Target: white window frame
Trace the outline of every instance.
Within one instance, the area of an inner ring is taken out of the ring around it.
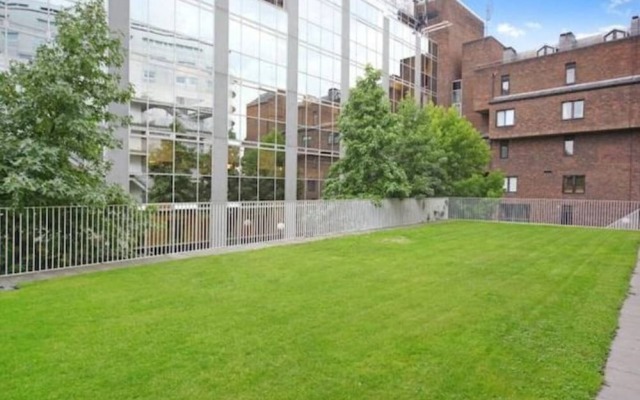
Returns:
[[[518,177],[516,176],[509,176],[504,178],[504,183],[503,188],[506,193],[517,193],[518,181]]]
[[[562,102],[561,108],[562,116],[562,120],[566,120],[583,119],[584,117],[584,100],[576,100],[570,101]]]
[[[508,109],[504,110],[500,110],[496,112],[496,127],[506,127],[515,125],[515,109]]]
[[[570,85],[575,84],[576,82],[576,64],[574,63],[569,63],[565,65],[565,84]]]

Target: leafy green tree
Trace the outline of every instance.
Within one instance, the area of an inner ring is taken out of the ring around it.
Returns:
[[[323,195],[329,198],[396,198],[430,196],[500,196],[502,192],[502,174],[498,172],[486,173],[490,157],[489,147],[470,123],[455,112],[431,104],[423,108],[417,106],[414,99],[405,99],[400,103],[396,114],[391,113],[385,92],[379,85],[380,73],[367,66],[365,78],[359,79],[339,120],[342,142],[346,147],[346,156],[332,167]]]
[[[0,273],[32,271],[45,266],[72,266],[126,258],[136,253],[146,223],[145,214],[136,207],[97,207],[109,204],[131,203],[131,199],[119,186],[107,184],[106,177],[110,165],[104,158],[104,151],[117,148],[119,144],[113,134],[118,127],[128,123],[128,119],[110,112],[109,106],[114,103],[127,103],[132,98],[132,87],[121,88],[119,76],[113,72],[122,66],[124,58],[119,39],[113,37],[109,29],[103,0],[89,0],[56,14],[57,37],[39,48],[29,63],[12,62],[8,70],[0,73],[0,207],[9,207],[0,216],[0,242],[9,244],[0,263]],[[51,216],[44,219],[27,206],[56,206],[61,205],[84,205],[92,207],[59,207],[46,209]],[[93,227],[84,226],[91,220]]]
[[[367,65],[364,77],[358,80],[355,88],[351,91],[349,100],[340,116],[339,123],[342,144],[347,147],[345,156],[332,166],[325,184],[324,197],[331,198],[369,198],[373,199],[390,198],[403,198],[411,195],[411,189],[405,172],[398,163],[393,150],[396,146],[399,132],[396,117],[392,114],[386,92],[379,84],[381,73]]]
[[[117,148],[119,144],[113,134],[115,129],[129,120],[108,111],[111,103],[126,103],[132,98],[133,88],[121,88],[118,75],[112,72],[122,66],[124,59],[120,41],[112,36],[108,26],[103,0],[90,0],[79,4],[70,10],[63,10],[56,15],[57,35],[56,39],[38,48],[34,58],[28,63],[12,62],[8,71],[0,73],[0,205],[18,208],[26,206],[44,206],[74,204],[99,205],[126,201],[128,197],[118,186],[106,184],[106,176],[111,164],[104,159],[104,150]]]
[[[393,152],[399,166],[405,171],[410,187],[410,197],[434,196],[438,187],[442,186],[443,170],[442,165],[445,160],[444,150],[439,148],[435,137],[432,133],[431,126],[427,109],[418,106],[413,98],[407,98],[399,103],[397,114],[397,121],[399,133],[393,149]]]
[[[499,172],[486,173],[491,156],[489,147],[469,121],[459,116],[453,108],[447,109],[430,104],[426,107],[426,111],[430,129],[435,140],[436,148],[443,153],[439,163],[439,184],[435,189],[435,196],[461,196],[488,197],[498,197],[502,195],[503,175]]]

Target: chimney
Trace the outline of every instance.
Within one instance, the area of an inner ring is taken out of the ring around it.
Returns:
[[[635,36],[640,35],[640,19],[638,15],[632,17],[631,21],[630,30],[630,36]]]
[[[508,47],[504,49],[503,54],[503,62],[505,63],[515,61],[517,57],[517,53],[515,49],[511,47]]]
[[[575,36],[572,32],[568,32],[560,35],[558,46],[558,50],[561,51],[570,50],[576,47],[577,42]]]
[[[330,88],[328,91],[328,99],[332,102],[339,102],[341,97],[340,94],[341,94],[340,89],[334,88]]]

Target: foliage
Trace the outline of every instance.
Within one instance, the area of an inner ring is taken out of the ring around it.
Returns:
[[[430,104],[426,109],[431,133],[435,139],[436,147],[442,151],[444,155],[439,164],[441,174],[438,185],[435,189],[435,196],[501,197],[503,191],[503,175],[499,172],[485,173],[491,157],[489,147],[474,128],[469,121],[459,116],[454,109],[447,109]]]
[[[459,221],[210,257],[174,260],[163,263],[26,284],[19,291],[0,293],[0,335],[7,343],[0,355],[0,394],[7,399],[303,399],[594,399],[602,383],[602,371],[635,263],[639,239],[637,233],[560,227],[477,223]]]
[[[391,113],[385,91],[379,86],[380,72],[367,66],[365,77],[358,80],[356,87],[351,94],[339,121],[343,144],[346,148],[345,157],[332,166],[323,195],[329,198],[340,198],[361,197],[367,198],[441,196],[501,196],[503,183],[501,172],[486,173],[490,157],[489,148],[480,135],[467,120],[458,116],[452,108],[448,110],[431,104],[423,108],[417,106],[414,99],[407,98],[400,103],[396,114]]]
[[[397,119],[399,134],[393,148],[393,152],[398,163],[405,172],[411,189],[410,197],[432,196],[436,194],[436,188],[442,186],[443,172],[442,164],[446,161],[446,155],[443,149],[439,147],[435,137],[432,133],[428,111],[418,106],[413,99],[407,99],[400,102],[397,114]]]
[[[110,166],[103,156],[106,149],[116,149],[119,145],[113,135],[115,129],[129,120],[108,111],[111,103],[127,103],[132,95],[132,88],[121,89],[118,75],[110,72],[122,66],[124,58],[119,39],[111,37],[103,0],[92,0],[76,5],[72,10],[63,10],[56,15],[57,36],[55,40],[39,47],[33,60],[27,63],[12,62],[8,71],[0,73],[0,205],[14,207],[76,204],[99,205],[126,201],[127,197],[119,187],[107,184],[105,178]]]
[[[341,144],[346,147],[346,155],[331,167],[323,194],[327,198],[369,198],[373,199],[390,198],[402,198],[410,195],[411,190],[406,173],[399,164],[393,152],[398,136],[396,117],[392,114],[386,92],[379,85],[381,74],[368,65],[365,76],[357,81],[356,87],[350,92],[349,100],[341,113],[338,126],[341,133]]]
[[[131,226],[131,221],[143,222],[143,217],[137,208],[128,206],[132,200],[120,186],[108,184],[105,179],[110,166],[103,153],[120,145],[113,135],[117,128],[128,123],[128,119],[110,112],[110,104],[127,102],[132,98],[133,88],[121,88],[119,76],[114,72],[123,65],[124,55],[119,40],[110,34],[103,0],[89,0],[56,14],[57,37],[38,48],[34,58],[26,63],[12,62],[8,70],[0,73],[0,208],[0,241],[4,243],[22,243],[21,247],[4,249],[0,270],[10,267],[21,271],[24,267],[34,268],[43,264],[54,265],[98,262],[98,254],[105,259],[116,259],[133,251],[138,238],[138,230],[145,225]],[[122,208],[104,208],[108,204],[128,204]],[[82,205],[87,207],[62,208],[61,205]],[[96,223],[93,230],[86,225],[89,219]],[[73,247],[76,260],[69,260]],[[39,206],[48,208],[27,208],[31,206]]]

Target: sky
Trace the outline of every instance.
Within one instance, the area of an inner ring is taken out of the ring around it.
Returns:
[[[553,45],[557,43],[559,34],[571,31],[579,38],[593,34],[606,33],[615,28],[621,28],[628,30],[632,16],[640,15],[640,0],[460,0],[484,19],[487,14],[488,3],[490,4],[491,16],[489,23],[489,35],[493,36],[506,46],[512,47],[519,52],[536,49],[545,44]]]

